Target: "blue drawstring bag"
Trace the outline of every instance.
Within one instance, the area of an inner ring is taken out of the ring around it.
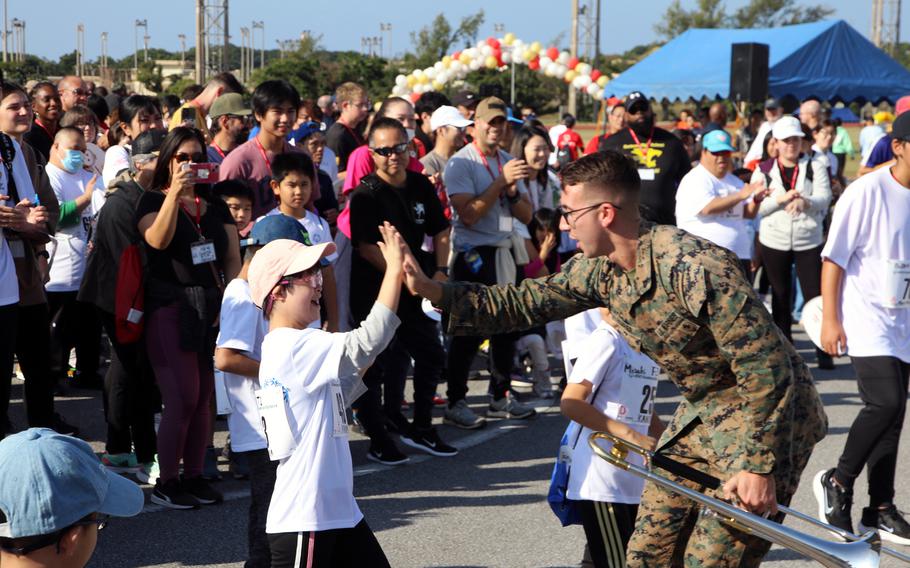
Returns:
[[[573,452],[583,429],[577,422],[570,422],[560,442],[560,447],[551,477],[547,500],[554,513],[560,521],[563,527],[575,524],[582,524],[578,502],[567,497],[567,492]]]

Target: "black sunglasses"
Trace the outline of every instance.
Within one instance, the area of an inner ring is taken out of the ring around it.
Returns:
[[[191,161],[194,163],[204,163],[208,161],[207,155],[203,153],[199,153],[191,154],[183,152],[178,152],[174,154],[173,159],[178,163],[183,163]]]
[[[371,147],[371,151],[383,157],[389,157],[395,154],[402,154],[406,152],[408,148],[408,143],[402,143],[390,147],[372,148]]]
[[[66,528],[56,532],[36,538],[30,543],[20,547],[15,547],[7,546],[6,541],[9,539],[0,539],[0,550],[15,556],[24,556],[51,545],[57,545],[59,553],[59,545],[65,533],[73,527],[96,525],[99,532],[107,525],[110,517],[109,515],[97,513],[75,523]]]
[[[608,201],[603,201],[598,203],[588,206],[572,210],[568,210],[561,206],[557,207],[556,213],[565,220],[566,224],[572,225],[571,215],[576,213],[580,214],[575,218],[575,222],[586,213],[599,207],[602,205],[607,204],[618,210],[622,208]]]

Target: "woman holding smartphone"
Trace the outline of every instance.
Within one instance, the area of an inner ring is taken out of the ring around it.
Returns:
[[[198,184],[193,164],[207,161],[203,137],[196,129],[178,127],[170,131],[162,144],[150,190],[140,198],[136,213],[137,227],[145,242],[148,261],[146,292],[146,345],[164,403],[164,409],[158,435],[160,476],[152,495],[152,501],[169,508],[184,509],[220,502],[223,497],[202,478],[203,460],[210,429],[210,401],[213,391],[213,363],[214,341],[224,281],[234,279],[240,268],[238,235],[230,212],[220,199],[210,199],[208,184]],[[178,479],[178,469],[182,459],[184,475]]]

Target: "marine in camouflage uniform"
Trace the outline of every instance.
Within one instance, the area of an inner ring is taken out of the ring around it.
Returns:
[[[664,369],[684,398],[658,444],[659,452],[725,481],[741,470],[773,476],[778,502],[786,505],[794,493],[814,445],[826,435],[827,420],[809,370],[790,342],[786,340],[743,275],[737,257],[729,251],[673,227],[641,223],[635,269],[625,271],[606,257],[572,259],[560,273],[514,286],[492,287],[455,283],[444,285],[440,306],[449,313],[449,333],[483,335],[487,333],[526,328],[600,306],[608,307],[618,329],[634,348],[648,355]],[[627,556],[629,566],[757,566],[771,544],[724,526],[716,518],[698,515],[698,504],[647,483]],[[696,484],[669,474],[669,478],[702,491]]]

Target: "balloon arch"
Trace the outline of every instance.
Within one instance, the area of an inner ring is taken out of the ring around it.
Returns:
[[[430,67],[415,70],[408,74],[398,74],[391,94],[410,98],[413,102],[423,93],[430,91],[440,91],[450,82],[464,79],[468,73],[482,68],[503,70],[513,64],[527,65],[529,69],[563,80],[578,90],[591,96],[596,100],[602,99],[609,77],[590,65],[555,47],[543,48],[540,42],[526,43],[519,39],[512,33],[507,33],[501,38],[491,37],[463,50],[447,55]]]

